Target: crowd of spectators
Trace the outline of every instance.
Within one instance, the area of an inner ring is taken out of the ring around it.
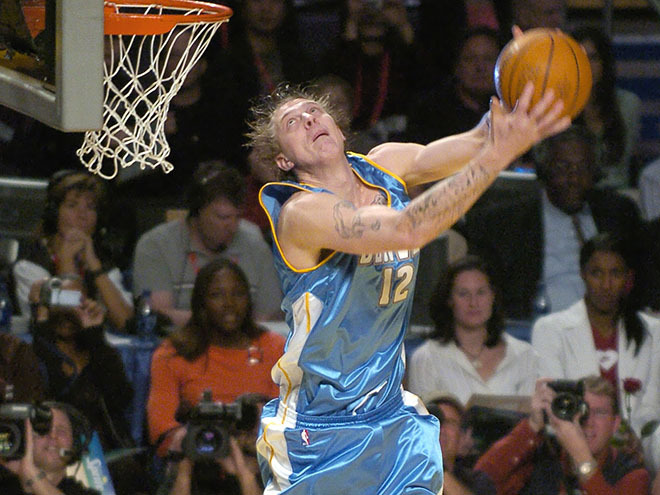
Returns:
[[[254,442],[260,408],[278,393],[270,375],[285,347],[285,337],[264,326],[282,319],[282,294],[273,264],[271,228],[258,205],[258,187],[273,178],[256,168],[243,143],[250,103],[284,83],[309,83],[341,115],[350,149],[362,153],[387,140],[429,141],[470,130],[480,122],[494,93],[493,71],[499,51],[511,36],[510,27],[562,27],[583,43],[592,64],[594,87],[588,105],[569,130],[546,141],[515,164],[525,188],[492,187],[455,228],[465,239],[470,254],[445,267],[431,296],[428,313],[433,328],[411,355],[405,383],[440,421],[446,494],[549,493],[580,487],[586,493],[649,493],[660,464],[660,279],[657,162],[643,171],[638,152],[640,99],[617,86],[610,38],[596,26],[572,26],[563,0],[460,1],[342,0],[327,8],[336,23],[336,35],[328,46],[308,47],[300,11],[291,0],[233,0],[234,18],[217,35],[171,105],[166,128],[175,172],[137,171],[109,184],[87,173],[75,159],[76,135],[61,133],[0,107],[0,122],[13,130],[0,144],[0,165],[6,174],[49,179],[41,225],[32,238],[23,241],[9,278],[16,315],[29,319],[30,342],[0,333],[0,387],[13,391],[8,400],[27,403],[51,399],[52,430],[37,433],[26,421],[26,453],[21,460],[0,459],[0,493],[90,493],[64,473],[66,466],[80,459],[65,455],[76,441],[75,416],[83,414],[106,452],[149,446],[150,450],[127,454],[109,466],[117,494],[154,493],[173,495],[261,493]],[[158,317],[151,369],[144,439],[131,438],[128,412],[136,391],[119,354],[103,335],[135,336],[139,325],[138,302],[146,299]],[[189,422],[206,392],[212,401],[238,405],[245,420],[229,426],[225,454],[190,460]],[[526,398],[518,416],[504,415],[505,429],[496,443],[474,447],[480,419],[469,411],[476,395]],[[582,383],[587,408],[566,419],[554,410],[556,378]],[[177,218],[162,218],[141,230],[125,217],[140,216],[151,201],[183,211]],[[525,340],[506,332],[510,319],[526,321],[530,330]],[[66,305],[52,299],[54,290],[77,295],[77,303]],[[313,31],[331,27],[319,21]]]

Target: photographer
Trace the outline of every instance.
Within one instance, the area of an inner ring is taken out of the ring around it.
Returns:
[[[19,257],[12,270],[15,284],[16,296],[22,315],[31,315],[30,310],[45,278],[53,276],[65,277],[71,273],[81,278],[86,296],[95,300],[106,309],[107,321],[120,331],[133,314],[132,299],[129,292],[124,287],[120,270],[114,265],[112,253],[119,250],[125,240],[116,232],[107,230],[111,227],[104,222],[107,205],[107,193],[104,183],[97,177],[86,172],[74,170],[60,170],[50,178],[46,192],[46,200],[41,222],[34,240],[21,246]]]
[[[147,410],[150,436],[153,443],[159,443],[158,455],[164,455],[169,445],[169,439],[165,437],[180,425],[175,415],[182,404],[197,405],[204,390],[210,389],[214,400],[229,404],[245,393],[258,393],[274,398],[279,392],[270,374],[282,354],[285,340],[281,335],[272,332],[257,324],[253,318],[250,286],[245,274],[237,264],[221,257],[201,268],[196,278],[191,299],[192,317],[187,325],[171,334],[162,342],[153,355],[151,365],[151,381]]]
[[[403,0],[344,0],[339,14],[342,27],[341,36],[336,43],[323,53],[320,72],[334,74],[349,82],[353,89],[352,128],[357,131],[371,130],[380,138],[379,142],[404,130],[405,123],[402,117],[406,112],[411,91],[418,82],[418,51],[414,31]]]
[[[223,414],[223,418],[210,419],[211,414],[200,414],[200,405],[195,410],[197,416],[195,420],[190,419],[196,414],[188,412],[188,424],[175,430],[171,436],[171,440],[165,482],[159,487],[158,495],[261,495],[263,492],[256,455],[256,441],[259,417],[263,406],[269,398],[261,394],[244,394],[234,404],[240,407],[241,417],[235,424]],[[213,438],[206,434],[209,430],[215,431]],[[205,406],[217,407],[208,401]],[[210,394],[205,399],[210,401]]]
[[[474,470],[484,472],[496,486],[498,495],[518,494],[552,495],[577,492],[593,495],[623,495],[648,493],[650,478],[638,453],[630,449],[613,447],[611,442],[621,420],[617,413],[615,389],[608,381],[600,377],[590,376],[582,380],[585,394],[560,392],[565,400],[555,400],[561,394],[551,388],[558,388],[552,380],[545,378],[538,380],[532,397],[530,417],[524,419],[507,435],[493,445],[477,462]]]
[[[106,313],[99,303],[82,295],[80,278],[73,277],[64,279],[51,278],[45,284],[46,290],[42,290],[36,314],[33,347],[47,375],[47,395],[59,401],[70,403],[83,412],[99,435],[103,449],[107,450],[131,446],[125,414],[133,393],[132,387],[125,374],[121,358],[116,350],[106,343],[101,325]]]
[[[495,495],[495,488],[490,480],[484,473],[473,471],[466,458],[474,443],[471,427],[467,423],[467,417],[465,408],[457,398],[448,394],[442,394],[426,401],[426,406],[430,414],[438,418],[440,425],[440,435],[439,440],[441,445],[444,477],[443,484],[443,495]]]
[[[19,460],[0,460],[0,492],[4,495],[20,495],[24,494],[47,495],[98,495],[97,491],[86,488],[76,480],[66,475],[67,466],[76,460],[77,450],[74,429],[74,420],[65,409],[54,406],[50,408],[52,415],[51,429],[44,436],[34,432],[30,420],[25,419],[25,453]]]

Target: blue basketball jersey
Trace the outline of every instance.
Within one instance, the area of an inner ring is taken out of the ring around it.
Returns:
[[[282,205],[295,193],[331,192],[292,182],[269,183],[262,188],[260,200],[269,217],[273,232],[275,261],[285,295],[283,305],[290,330],[284,354],[273,369],[273,377],[280,386],[279,398],[266,405],[262,414],[261,431],[257,446],[266,495],[334,495],[338,493],[354,493],[362,495],[435,495],[441,491],[443,476],[437,419],[427,414],[418,398],[404,391],[401,386],[405,366],[403,344],[412,305],[419,250],[360,255],[332,252],[311,269],[297,270],[288,263],[278,244],[276,227]],[[409,200],[404,182],[361,155],[349,153],[347,157],[355,175],[367,185],[381,189],[390,208],[403,209]]]
[[[274,378],[280,386],[280,400],[290,411],[314,416],[359,414],[367,412],[386,402],[394,395],[399,395],[404,369],[402,347],[412,305],[419,250],[360,255],[333,252],[312,269],[297,270],[290,266],[278,246],[276,229],[280,208],[291,195],[303,191],[330,191],[290,182],[268,184],[261,190],[261,201],[273,225],[275,262],[285,295],[283,303],[290,331],[285,353],[273,371]],[[409,201],[405,184],[402,180],[360,155],[348,153],[348,159],[355,173],[364,183],[382,190],[391,208],[402,209]]]

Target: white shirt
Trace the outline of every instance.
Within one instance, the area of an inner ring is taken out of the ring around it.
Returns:
[[[443,344],[434,339],[430,339],[413,352],[408,369],[408,390],[423,397],[436,392],[452,394],[465,405],[473,394],[508,395],[529,395],[533,392],[537,376],[538,359],[530,344],[504,333],[505,355],[493,374],[487,381],[482,378],[469,360],[454,342]]]
[[[13,274],[15,282],[15,288],[17,299],[21,314],[26,316],[31,314],[29,296],[32,285],[37,281],[49,278],[53,275],[43,267],[31,261],[23,259],[16,262],[13,268]],[[121,294],[123,298],[129,305],[133,306],[133,298],[131,293],[124,288],[123,283],[123,278],[120,270],[115,267],[105,273]]]
[[[645,220],[650,221],[660,217],[660,157],[646,166],[640,175],[639,180],[640,204]]]

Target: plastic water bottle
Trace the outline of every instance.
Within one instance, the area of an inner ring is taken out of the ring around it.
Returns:
[[[138,301],[137,308],[137,335],[140,340],[147,341],[151,341],[156,340],[157,337],[155,333],[157,318],[157,314],[151,309],[150,300],[151,292],[145,289],[142,293]]]
[[[13,309],[12,307],[11,300],[6,282],[0,280],[0,332],[11,332],[11,325]]]
[[[536,296],[533,303],[534,307],[534,315],[536,318],[551,313],[551,308],[549,299],[544,282],[539,282],[537,290]]]

